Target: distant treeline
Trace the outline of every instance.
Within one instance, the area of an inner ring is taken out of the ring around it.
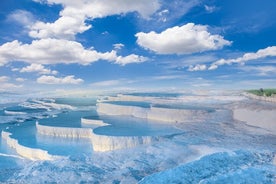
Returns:
[[[276,95],[276,89],[265,89],[261,88],[257,90],[247,90],[247,92],[260,96],[269,96],[267,97],[271,96]]]

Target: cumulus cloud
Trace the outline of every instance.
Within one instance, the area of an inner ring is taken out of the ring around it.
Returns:
[[[116,59],[115,64],[119,64],[123,66],[131,63],[141,63],[146,61],[149,59],[146,57],[140,56],[135,54],[131,54],[129,55],[124,57],[122,56],[118,56]]]
[[[11,91],[16,89],[21,88],[24,86],[22,85],[16,85],[12,83],[3,83],[2,85],[1,83],[0,90],[1,91]]]
[[[204,64],[198,64],[194,66],[190,65],[188,69],[188,71],[203,71],[207,69],[207,66]]]
[[[45,64],[49,64],[66,63],[66,64],[73,63],[78,63],[84,65],[94,62],[101,59],[106,60],[111,60],[116,58],[116,52],[112,51],[111,52],[101,53],[91,49],[86,49],[79,43],[74,41],[51,39],[43,39],[39,40],[35,40],[30,44],[24,44],[16,40],[11,42],[6,43],[0,46],[0,63],[4,64],[10,61],[23,61],[29,63]]]
[[[27,79],[21,78],[16,78],[15,80],[18,82],[23,82]]]
[[[0,82],[2,83],[3,82],[7,82],[9,79],[9,77],[5,76],[0,76]]]
[[[276,55],[276,46],[271,46],[264,49],[261,49],[254,53],[254,52],[249,53],[245,53],[242,57],[240,57],[233,59],[221,59],[211,64],[211,66],[207,69],[212,70],[219,68],[217,67],[219,66],[227,64],[229,65],[234,63],[238,63],[243,64],[248,61],[253,60],[269,57],[275,57]]]
[[[210,70],[214,70],[218,68],[218,65],[214,64],[213,64],[207,69]]]
[[[54,76],[50,76],[44,75],[42,76],[37,79],[37,83],[44,84],[79,84],[83,82],[83,80],[79,78],[75,78],[75,76],[74,75],[70,75],[63,78],[62,77],[60,78]]]
[[[28,26],[33,24],[35,20],[33,14],[29,12],[24,10],[17,10],[8,15],[7,19],[12,22],[16,22],[24,26]]]
[[[210,50],[215,50],[220,49],[224,46],[230,45],[232,42],[225,40],[222,36],[218,35],[213,35],[207,31],[207,26],[200,25],[196,25],[193,23],[189,23],[180,27],[177,26],[167,29],[161,33],[157,33],[153,31],[148,33],[140,32],[135,35],[137,38],[137,43],[142,47],[153,51],[159,54],[189,54],[198,52],[202,52]]]
[[[62,4],[64,8],[60,13],[60,18],[52,23],[45,23],[40,21],[36,23],[31,27],[30,36],[36,38],[59,38],[74,39],[75,34],[81,33],[91,28],[91,25],[86,25],[85,20],[105,17],[110,15],[123,14],[130,12],[138,12],[142,17],[147,18],[157,10],[160,6],[158,0],[154,0],[150,2],[146,0],[133,1],[117,0],[118,1],[110,0],[100,0],[102,1],[94,0],[89,1],[85,0],[76,1],[60,0],[34,0],[41,3],[54,4]]]
[[[90,18],[100,18],[111,15],[118,14],[122,14],[130,12],[137,12],[142,16],[145,18],[149,18],[149,16],[155,12],[160,6],[158,0],[153,0],[150,2],[147,0],[133,1],[119,0],[115,1],[111,0],[100,0],[102,1],[94,0],[89,0],[91,1],[83,0],[76,1],[60,0],[43,0],[42,2],[46,2],[49,4],[61,4],[65,7],[64,8],[60,14],[63,16],[75,14],[73,15],[85,15]]]
[[[87,25],[85,22],[85,18],[83,17],[70,17],[66,16],[68,17],[61,17],[53,23],[46,23],[39,21],[32,25],[30,30],[29,35],[30,36],[34,38],[55,38],[70,39],[74,39],[74,36],[78,33],[82,33],[87,30],[91,28],[91,25]]]
[[[118,56],[116,51],[113,50],[109,52],[102,53],[92,49],[85,49],[80,43],[73,41],[66,40],[52,39],[48,38],[48,39],[35,40],[30,44],[24,44],[16,40],[11,42],[8,42],[0,46],[0,66],[5,64],[11,61],[21,61],[32,64],[55,64],[62,63],[66,64],[77,63],[83,65],[87,65],[91,63],[95,62],[99,60],[106,60],[118,64],[123,65],[131,63],[140,63],[146,61],[145,57],[132,54],[125,56]],[[57,71],[47,71],[43,66],[39,65],[32,65],[22,71],[24,72],[36,70],[36,71],[45,72],[45,74],[55,74]]]
[[[19,68],[11,68],[11,71],[16,72],[22,70]]]
[[[40,74],[51,74],[56,75],[58,72],[54,70],[54,71],[51,70],[44,67],[43,65],[34,63],[30,65],[22,68],[20,71],[22,73],[29,72],[27,73],[32,72],[36,72]]]
[[[14,90],[15,89],[20,88],[23,86],[21,85],[16,85],[12,83],[9,82],[10,78],[11,77],[5,76],[0,76],[0,83],[1,83],[0,87],[0,91]]]

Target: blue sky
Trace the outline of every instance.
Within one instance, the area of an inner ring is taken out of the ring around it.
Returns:
[[[61,0],[1,0],[0,5],[0,91],[4,92],[9,91],[15,92],[58,91],[112,90],[193,89],[239,89],[269,87],[276,87],[276,1],[272,0],[242,0],[223,1],[215,0],[174,0],[170,1],[160,0],[146,0],[134,1],[120,0],[116,1],[110,0],[81,0],[77,1]]]

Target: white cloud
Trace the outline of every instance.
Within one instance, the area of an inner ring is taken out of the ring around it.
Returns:
[[[158,20],[165,23],[166,21],[167,23],[167,15],[171,12],[167,9],[163,10],[162,10],[156,14],[160,17],[159,18]]]
[[[149,59],[146,57],[140,56],[138,55],[132,54],[124,57],[122,56],[118,56],[116,59],[115,64],[119,64],[125,66],[123,65],[134,63],[141,63],[146,61]]]
[[[44,39],[40,40],[35,40],[30,44],[22,44],[16,40],[12,42],[5,43],[4,45],[0,46],[0,63],[6,63],[9,61],[23,61],[29,63],[46,64],[67,63],[77,63],[85,65],[91,63],[100,59],[104,59],[109,60],[112,58],[116,58],[116,53],[112,52],[100,53],[94,50],[85,49],[80,43],[72,41],[52,39]]]
[[[79,84],[83,82],[83,80],[79,78],[75,78],[75,76],[74,75],[70,75],[63,78],[59,78],[54,76],[50,76],[44,75],[42,76],[37,79],[37,83],[44,84]]]
[[[276,66],[272,66],[268,65],[270,66],[245,66],[240,69],[243,70],[247,72],[251,72],[255,74],[255,75],[266,76],[272,74],[276,74]]]
[[[16,85],[12,83],[7,82],[10,80],[10,77],[6,76],[0,76],[0,83],[1,83],[0,87],[0,91],[5,91],[9,90],[10,91],[14,89],[20,88],[23,86],[21,85]]]
[[[144,62],[147,58],[133,54],[124,57],[120,56],[117,56],[117,52],[113,50],[109,52],[102,53],[96,51],[91,48],[86,50],[80,43],[73,41],[53,39],[48,38],[48,39],[35,40],[30,44],[24,44],[16,40],[11,42],[8,42],[0,46],[0,66],[12,61],[21,61],[32,64],[54,64],[63,63],[67,64],[76,63],[83,65],[87,65],[93,62],[100,60],[105,60],[119,64],[123,65],[131,63],[137,63]],[[39,67],[39,65],[32,65],[34,66]],[[42,70],[44,68],[39,68]],[[28,69],[29,71],[32,69]]]
[[[28,35],[34,38],[55,38],[70,39],[74,39],[74,36],[78,33],[82,33],[87,30],[91,28],[91,25],[87,25],[85,22],[85,18],[83,17],[71,17],[67,16],[65,17],[61,17],[53,23],[46,23],[39,21],[31,26],[31,30]]]
[[[189,54],[198,52],[202,52],[210,50],[215,50],[220,49],[224,46],[232,44],[231,42],[224,39],[219,35],[213,35],[207,31],[207,26],[200,25],[196,25],[193,23],[189,23],[180,27],[176,26],[168,29],[160,33],[157,33],[153,31],[148,33],[139,32],[135,35],[137,38],[137,43],[142,47],[153,51],[159,54]]]
[[[115,86],[129,84],[134,82],[136,81],[124,79],[119,79],[117,80],[108,80],[97,82],[91,84],[91,86],[104,87]]]
[[[159,16],[163,16],[164,14],[168,14],[169,12],[169,10],[167,9],[163,9],[165,10],[162,10],[159,12],[158,13]]]
[[[165,0],[161,0],[162,5],[158,11],[154,13],[153,17],[150,22],[141,21],[141,25],[144,29],[146,23],[147,27],[149,27],[156,28],[156,27],[160,28],[159,30],[167,27],[174,24],[176,20],[180,19],[184,16],[193,8],[202,4],[201,0],[170,0],[172,1]]]
[[[217,58],[215,54],[213,53],[206,53],[202,54],[184,55],[181,57],[180,57],[177,59],[170,60],[170,59],[159,60],[158,62],[162,64],[162,66],[168,69],[177,70],[182,70],[188,67],[188,68],[193,66],[197,64],[201,64],[213,62],[217,60]]]
[[[251,87],[251,89],[255,88],[257,89],[261,87],[264,88],[270,88],[275,86],[272,84],[276,84],[276,82],[275,78],[270,78],[272,79],[251,79],[240,81],[238,82],[238,86],[236,87],[241,88],[241,86],[244,90],[245,88],[250,89]]]
[[[108,35],[110,33],[107,31],[105,31],[100,34],[104,35]]]
[[[200,83],[198,84],[192,84],[193,87],[209,87],[213,85],[210,83]]]
[[[188,71],[203,71],[207,69],[207,66],[204,64],[198,64],[194,66],[190,65],[188,69]]]
[[[0,81],[1,83],[6,82],[10,79],[9,77],[5,76],[0,76]]]
[[[54,70],[55,71],[49,70],[51,69],[46,69],[43,65],[39,64],[36,64],[34,63],[26,67],[23,67],[20,71],[21,73],[30,72],[36,72],[40,74],[51,74],[56,75],[58,72]]]
[[[152,78],[155,80],[164,80],[179,79],[183,78],[186,76],[180,75],[162,75],[160,76],[156,76]]]
[[[214,6],[212,6],[204,5],[205,10],[209,13],[213,13],[217,8]]]
[[[208,53],[206,54],[201,55],[195,54],[197,55],[192,55],[184,56],[179,62],[183,65],[185,64],[187,67],[187,64],[198,64],[202,63],[211,62],[217,60],[217,57],[213,54]]]
[[[29,26],[33,24],[35,20],[33,14],[29,12],[24,10],[17,10],[8,15],[7,19],[12,22],[16,22],[24,26]]]
[[[212,70],[219,68],[217,67],[219,66],[227,64],[229,65],[234,63],[238,63],[243,64],[248,61],[253,60],[269,57],[275,57],[276,55],[276,46],[272,46],[264,49],[261,49],[254,53],[253,52],[249,53],[245,53],[242,57],[239,57],[235,59],[221,59],[211,64],[211,66],[207,69]]]
[[[11,71],[16,72],[16,71],[20,71],[20,68],[11,68]]]
[[[21,78],[16,78],[15,80],[18,82],[23,82],[27,79]]]
[[[115,50],[119,50],[124,47],[124,44],[120,43],[116,43],[118,44],[113,44],[113,46]]]
[[[241,57],[240,57],[233,59],[220,59],[214,62],[208,67],[206,65],[202,64],[198,64],[194,66],[190,65],[188,70],[190,71],[207,70],[214,70],[223,65],[230,65],[236,63],[243,65],[247,62],[253,60],[261,59],[269,57],[275,57],[276,55],[276,46],[271,46],[264,49],[261,49],[256,52],[246,53]],[[272,66],[255,67],[251,66],[246,66],[248,67],[242,68],[240,68],[247,71],[252,70],[259,71],[261,75],[266,73],[269,72],[273,72],[274,70],[270,67]]]
[[[147,18],[157,10],[160,6],[158,0],[154,0],[150,2],[147,0],[132,1],[120,0],[115,1],[113,0],[100,0],[102,1],[94,0],[89,1],[85,0],[74,1],[62,0],[34,0],[37,2],[52,4],[62,4],[64,8],[60,13],[60,18],[53,23],[45,23],[40,21],[34,24],[31,28],[29,35],[35,38],[59,38],[74,39],[75,34],[81,33],[91,28],[91,25],[87,25],[85,22],[86,19],[92,19],[105,17],[110,15],[123,14],[130,12],[138,12],[142,17]]]
[[[112,86],[120,84],[120,81],[118,80],[106,80],[108,81],[103,81],[97,82],[90,84],[93,86]]]
[[[16,89],[21,88],[24,86],[22,85],[16,85],[12,83],[4,83],[0,85],[0,91],[11,91]]]
[[[90,18],[100,18],[111,15],[118,14],[122,14],[130,12],[137,12],[143,16],[145,18],[147,18],[157,10],[160,6],[159,2],[156,0],[151,0],[150,2],[147,0],[133,1],[119,0],[115,1],[111,0],[100,0],[102,1],[94,0],[89,0],[91,1],[83,0],[76,1],[66,0],[34,0],[37,2],[52,4],[62,4],[64,8],[60,14],[63,16],[70,15],[85,15]]]
[[[61,4],[65,7],[64,8],[60,14],[63,16],[72,15],[85,15],[89,18],[100,18],[111,15],[118,14],[124,14],[130,12],[138,12],[142,17],[147,18],[157,10],[160,6],[158,0],[153,0],[150,2],[147,0],[133,1],[119,0],[115,1],[111,0],[100,0],[102,1],[94,0],[89,0],[91,1],[83,0],[76,1],[66,0],[43,0],[43,2],[47,2],[49,4]]]
[[[207,69],[210,70],[214,70],[218,68],[218,66],[214,64],[213,64]]]

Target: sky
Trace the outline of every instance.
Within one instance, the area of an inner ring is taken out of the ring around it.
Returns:
[[[40,91],[78,91],[93,90],[97,91],[114,90],[155,90],[200,89],[239,89],[264,88],[276,88],[276,0],[233,0],[229,1],[213,0],[141,0],[137,1],[125,0],[80,0],[76,1],[68,0],[0,0],[0,92],[24,92],[28,93]]]

